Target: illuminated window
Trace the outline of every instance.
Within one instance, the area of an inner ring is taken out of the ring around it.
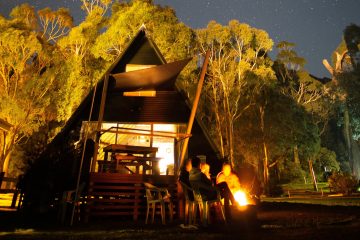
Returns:
[[[154,147],[158,147],[158,151],[156,154],[157,157],[162,158],[159,163],[160,173],[162,175],[168,174],[173,175],[174,173],[174,140],[173,138],[163,137],[154,137],[153,140],[153,145]],[[163,132],[176,132],[176,125],[172,124],[154,124],[154,131]]]
[[[156,97],[156,91],[152,91],[154,90],[150,91],[139,91],[125,92],[124,91],[123,96],[132,97]]]
[[[103,131],[100,138],[98,160],[103,160],[105,156],[102,149],[111,144],[117,144],[134,146],[153,147],[159,148],[156,154],[156,157],[161,158],[159,165],[161,175],[175,175],[174,169],[176,152],[175,144],[174,133],[181,132],[185,129],[185,125],[173,124],[162,124],[140,123],[127,123],[103,122],[102,127]],[[96,122],[92,122],[91,128],[96,129]],[[143,169],[140,169],[140,174],[142,174]],[[152,131],[154,135],[150,135]]]
[[[127,72],[139,70],[145,69],[157,66],[155,65],[147,65],[131,64],[127,64],[125,70],[125,72]]]

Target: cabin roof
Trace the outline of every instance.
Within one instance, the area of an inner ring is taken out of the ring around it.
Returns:
[[[144,69],[133,71],[111,74],[112,79],[113,81],[111,85],[113,89],[117,89],[131,91],[141,90],[148,89],[160,89],[164,90],[169,89],[174,89],[176,78],[192,58],[188,58],[183,60],[151,67]]]
[[[57,142],[63,142],[63,138],[67,138],[72,131],[79,131],[83,121],[97,121],[99,116],[101,100],[105,77],[109,75],[109,80],[114,79],[111,86],[111,80],[107,93],[104,108],[103,122],[147,123],[179,123],[187,124],[191,108],[187,98],[180,91],[175,85],[175,81],[178,75],[191,59],[186,59],[172,63],[167,64],[165,60],[156,45],[146,33],[145,29],[141,28],[121,56],[119,56],[109,68],[99,82],[84,99],[67,122],[65,126],[62,130],[54,139],[51,144],[56,148]],[[192,138],[198,142],[194,148],[189,144],[189,154],[199,153],[204,153],[208,155],[216,155],[216,149],[210,139],[201,123],[197,120],[194,125],[193,130],[194,134]],[[141,89],[156,89],[156,96],[152,97],[128,97],[123,95],[124,91],[135,91]],[[144,70],[140,70],[132,72],[125,72],[127,64],[137,64],[152,65],[152,67]],[[162,78],[166,84],[159,83],[159,78]],[[142,76],[136,76],[136,72],[140,72]],[[90,117],[90,109],[94,109]],[[143,82],[136,82],[132,83],[131,80]],[[121,80],[126,81],[121,84]]]

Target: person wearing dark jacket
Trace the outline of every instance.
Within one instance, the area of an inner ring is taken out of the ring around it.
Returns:
[[[189,172],[190,172],[192,168],[191,163],[191,159],[189,159],[185,161],[184,167],[182,167],[180,171],[179,178],[178,180],[182,183],[186,185],[186,186],[190,188],[192,187],[189,180]],[[194,200],[193,193],[191,190],[188,190],[188,195],[190,200],[192,201]]]

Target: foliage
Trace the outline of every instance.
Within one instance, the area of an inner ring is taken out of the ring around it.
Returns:
[[[342,193],[346,195],[351,195],[351,193],[355,192],[357,188],[358,184],[358,182],[355,177],[347,173],[344,173],[334,172],[329,178],[328,180],[329,186],[332,190],[333,191]]]
[[[281,182],[284,183],[302,183],[304,182],[304,178],[308,177],[307,176],[306,172],[302,169],[301,165],[297,164],[292,161],[285,161],[284,165],[283,166],[283,170],[281,173]]]
[[[39,20],[42,28],[42,37],[46,39],[50,42],[56,42],[57,39],[60,38],[68,33],[69,29],[71,28],[73,24],[73,20],[68,9],[63,8],[59,8],[57,11],[53,11],[49,8],[45,8],[38,11]]]
[[[205,81],[198,117],[202,119],[219,149],[222,158],[229,157],[235,168],[243,163],[249,164],[257,170],[264,184],[270,183],[273,190],[278,182],[302,182],[308,168],[308,160],[313,159],[315,171],[320,175],[324,165],[335,171],[352,167],[348,160],[351,156],[346,138],[343,132],[347,112],[353,140],[360,137],[359,70],[354,61],[359,44],[356,25],[347,28],[347,37],[334,55],[334,66],[326,65],[333,75],[333,81],[325,85],[304,70],[306,60],[296,53],[294,43],[282,41],[277,45],[278,55],[274,63],[268,56],[274,43],[265,31],[234,20],[224,25],[211,20],[205,28],[194,30],[179,21],[173,9],[154,4],[152,0],[113,1],[109,0],[80,0],[87,17],[77,26],[73,26],[72,18],[67,9],[52,10],[48,8],[36,12],[32,6],[24,4],[13,9],[8,20],[0,15],[0,117],[14,126],[9,133],[0,132],[0,170],[13,152],[12,171],[30,161],[31,168],[37,164],[31,160],[36,159],[61,128],[85,96],[115,59],[119,57],[144,23],[147,33],[157,45],[168,62],[196,55],[179,77],[178,84],[192,100],[204,54],[208,48],[211,52],[209,67]],[[66,162],[58,172],[65,173],[66,168],[71,168],[72,160],[75,156],[73,143],[79,139],[67,139],[63,150],[67,154],[55,153],[50,164],[46,158],[38,160],[42,169],[51,168],[54,173],[60,162]],[[350,44],[351,54],[345,54]],[[48,176],[50,180],[56,177]]]
[[[0,31],[0,56],[1,60],[0,65],[0,118],[4,119],[14,126],[8,133],[3,133],[3,137],[1,141],[0,170],[6,170],[7,168],[10,155],[15,145],[38,129],[44,121],[47,115],[46,110],[50,103],[49,92],[56,77],[56,69],[52,67],[53,62],[53,47],[40,39],[35,32],[28,28],[29,19],[23,18],[19,11],[20,7],[14,9],[11,16],[21,16],[16,19],[6,20],[2,20],[2,27]],[[31,11],[31,9],[24,6],[27,10]]]
[[[55,93],[58,99],[61,100],[56,103],[57,115],[57,121],[66,121],[80,103],[83,98],[95,84],[105,70],[106,63],[96,60],[92,54],[91,49],[94,44],[104,21],[100,11],[93,10],[84,21],[77,26],[71,29],[68,35],[58,41],[58,45],[60,50],[63,55],[65,62],[61,68],[59,76],[58,87],[59,91]]]
[[[340,169],[340,165],[336,158],[336,153],[326,148],[322,147],[318,153],[315,158],[314,165],[314,170],[317,176],[318,180],[327,180],[323,178],[327,176],[324,175],[325,172],[338,172]]]
[[[324,65],[332,75],[332,82],[337,88],[334,95],[337,97],[337,110],[342,113],[341,116],[336,119],[340,128],[341,128],[343,135],[341,144],[343,145],[346,150],[346,161],[349,163],[343,162],[342,166],[346,166],[349,165],[351,171],[358,179],[360,176],[360,149],[359,145],[356,141],[359,136],[359,119],[360,114],[359,107],[359,84],[360,68],[358,56],[360,52],[360,27],[356,25],[352,24],[345,29],[344,34],[344,39],[339,46],[334,52],[333,57],[333,65],[331,66],[326,59],[322,60]],[[336,152],[340,155],[342,153]]]
[[[82,3],[82,9],[87,12],[86,13],[90,15],[91,14],[95,11],[101,10],[101,14],[104,15],[105,15],[109,7],[111,6],[112,0],[80,0]]]
[[[258,91],[262,85],[272,81],[274,76],[271,66],[272,62],[266,56],[267,52],[271,50],[273,43],[265,31],[253,28],[246,24],[240,23],[236,20],[231,20],[226,27],[214,21],[209,22],[207,28],[197,30],[197,42],[199,51],[203,53],[208,49],[211,53],[209,61],[208,74],[204,86],[204,96],[203,101],[209,101],[211,104],[208,110],[203,109],[204,113],[208,114],[207,119],[214,135],[222,157],[228,157],[232,164],[235,165],[234,153],[235,149],[234,142],[234,126],[244,111],[250,107],[252,100],[253,91]]]
[[[133,0],[128,3],[124,2],[118,3],[114,3],[112,7],[112,14],[108,21],[106,31],[99,36],[93,48],[93,52],[96,57],[100,57],[108,61],[112,61],[122,53],[129,42],[135,35],[141,26],[145,26],[148,34],[156,43],[160,50],[168,61],[172,61],[187,57],[192,52],[191,43],[193,35],[192,30],[177,19],[174,10],[168,7],[162,7],[154,4],[150,1]]]

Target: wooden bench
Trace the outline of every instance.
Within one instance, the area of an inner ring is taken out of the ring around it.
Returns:
[[[173,202],[177,202],[177,191],[176,176],[149,175],[129,174],[103,173],[91,173],[90,178],[88,192],[86,199],[85,221],[88,221],[89,218],[93,216],[128,216],[132,217],[134,221],[138,220],[140,215],[145,216],[146,210],[146,204],[145,189],[143,183],[146,182],[150,182],[160,187],[166,187],[172,196]]]
[[[13,194],[11,206],[11,208],[15,208],[16,206],[17,199],[20,192],[18,188],[17,189],[18,178],[14,178],[6,177],[2,176],[5,174],[1,174],[3,175],[0,175],[0,194],[9,194],[9,193]],[[22,200],[22,194],[20,194],[20,198],[18,206],[19,208]]]

